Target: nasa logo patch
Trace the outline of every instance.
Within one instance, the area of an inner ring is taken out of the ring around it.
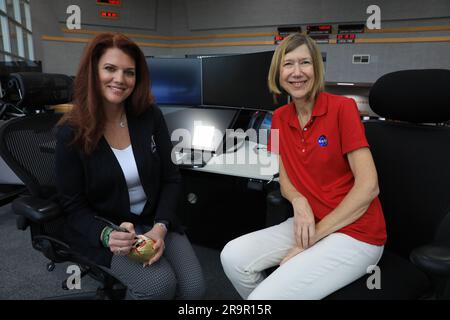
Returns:
[[[328,143],[327,139],[325,135],[321,135],[318,139],[318,141],[317,139],[319,145],[322,147],[326,147],[328,144]]]

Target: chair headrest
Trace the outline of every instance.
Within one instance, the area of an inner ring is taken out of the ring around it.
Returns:
[[[10,89],[18,90],[18,101],[15,103],[20,107],[39,107],[47,105],[55,105],[70,102],[72,98],[72,91],[73,79],[67,75],[61,74],[55,74],[32,72],[23,72],[19,73],[11,73],[8,85]]]
[[[381,77],[375,82],[370,91],[369,102],[371,109],[380,116],[388,119],[413,122],[418,123],[442,123],[450,120],[450,70],[446,69],[425,69],[423,70],[406,70],[389,73]]]

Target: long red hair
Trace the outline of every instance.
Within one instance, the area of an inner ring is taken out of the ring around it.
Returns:
[[[119,33],[102,33],[93,38],[87,46],[84,51],[74,83],[74,93],[73,106],[72,110],[61,119],[59,125],[67,123],[75,129],[75,135],[72,143],[78,145],[84,153],[91,154],[97,146],[99,141],[103,135],[106,121],[106,115],[102,103],[102,97],[99,80],[98,69],[99,60],[108,48],[118,48],[128,55],[134,60],[136,69],[136,82],[134,90],[125,102],[125,106],[130,113],[134,115],[138,115],[142,113],[154,103],[154,99],[150,92],[150,82],[148,69],[144,54],[138,46],[131,40],[125,36]]]

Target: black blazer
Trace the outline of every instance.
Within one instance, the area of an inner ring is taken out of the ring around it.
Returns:
[[[67,220],[65,231],[65,237],[72,247],[88,258],[101,265],[110,266],[112,254],[108,248],[104,248],[100,241],[100,235],[105,224],[95,219],[95,215],[102,216],[117,224],[127,221],[136,224],[153,225],[154,220],[166,220],[170,222],[170,229],[183,232],[175,215],[176,209],[181,191],[181,178],[178,168],[171,160],[172,145],[166,124],[161,111],[157,106],[153,105],[141,115],[137,117],[127,112],[128,123],[131,142],[140,180],[147,197],[147,201],[140,216],[131,213],[127,185],[121,168],[113,152],[103,136],[100,140],[97,147],[91,155],[87,155],[74,145],[69,145],[74,136],[74,129],[65,124],[57,129],[56,158],[56,176],[59,202],[66,214]]]

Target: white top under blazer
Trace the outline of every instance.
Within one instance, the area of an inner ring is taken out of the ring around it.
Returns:
[[[125,177],[128,189],[130,204],[130,210],[133,214],[140,215],[142,212],[146,202],[147,198],[141,183],[136,164],[131,143],[128,147],[122,150],[113,148],[111,148],[119,163]]]

